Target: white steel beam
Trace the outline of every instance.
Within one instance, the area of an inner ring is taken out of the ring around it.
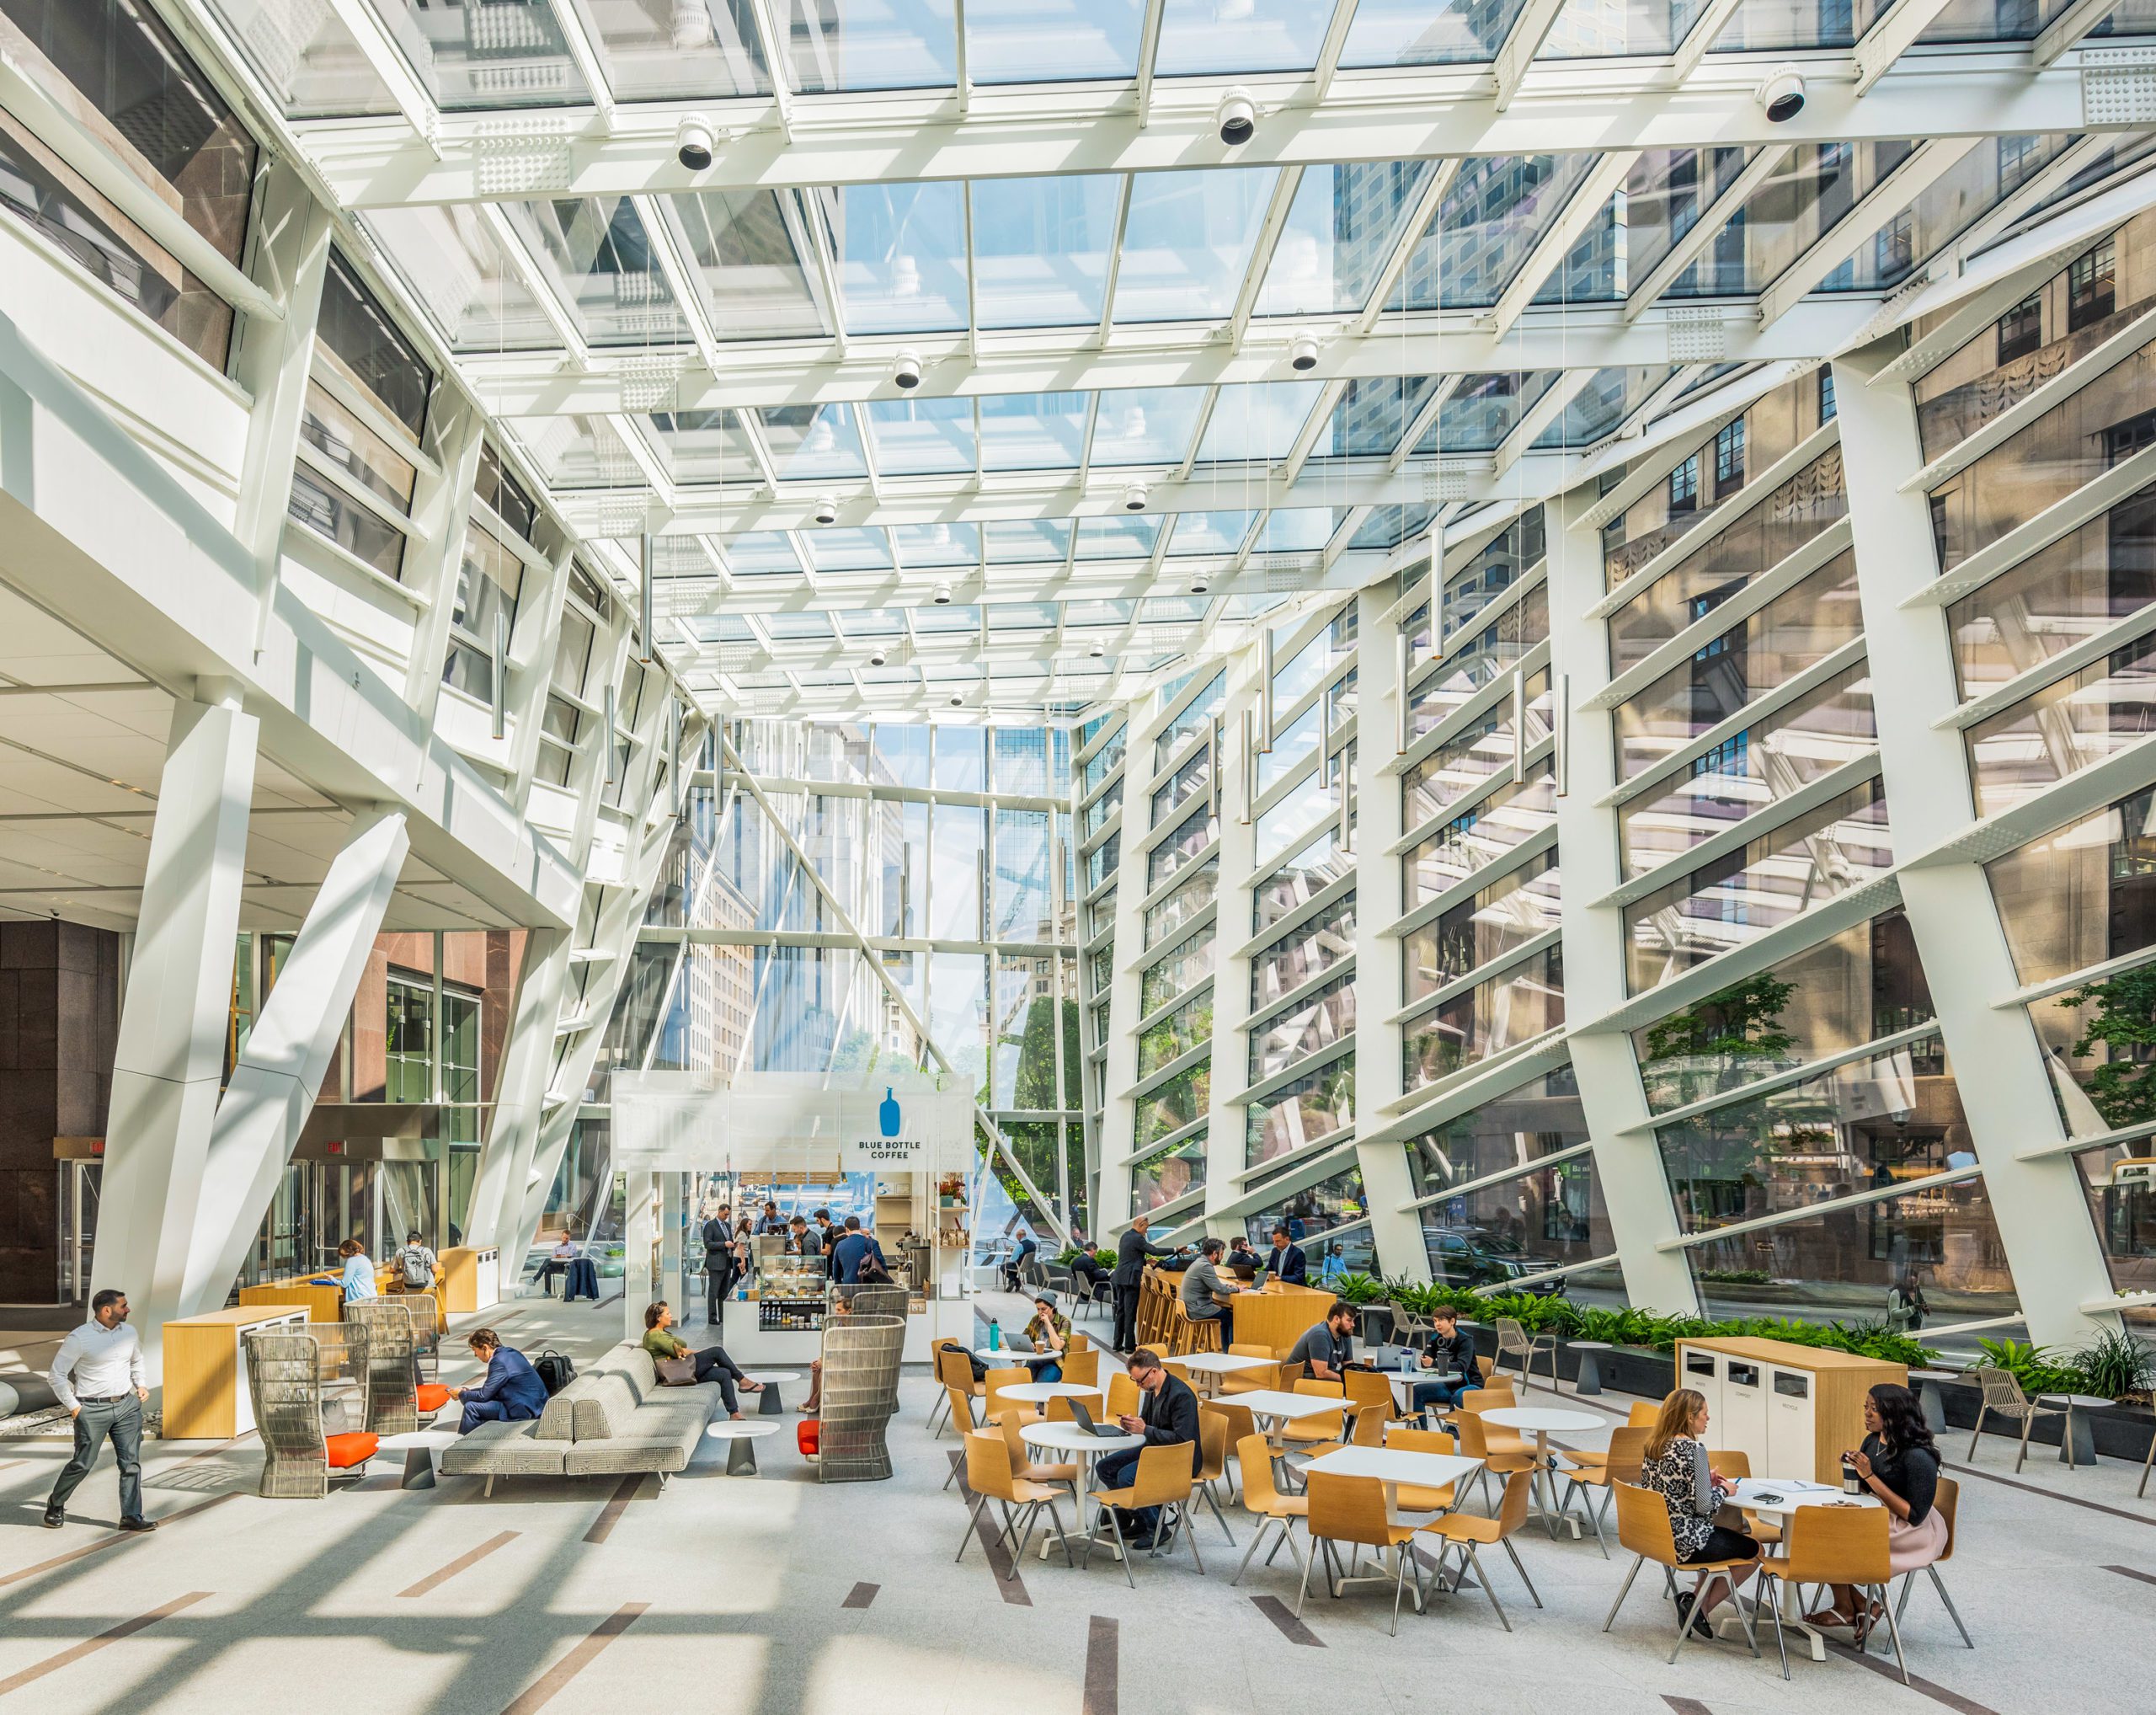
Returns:
[[[1497,52],[1492,69],[1494,110],[1502,114],[1518,95],[1545,40],[1562,11],[1565,0],[1526,0]]]
[[[410,846],[402,812],[368,809],[356,815],[279,968],[218,1103],[205,1158],[179,1316],[192,1316],[222,1307],[254,1242],[335,1054]]]
[[[528,937],[497,1077],[494,1098],[464,1226],[469,1243],[482,1248],[515,1238],[531,1163],[537,1154],[570,964],[571,938],[561,931],[547,931]],[[608,944],[617,978],[624,975],[626,947]],[[611,994],[602,1018],[611,1018]]]
[[[328,5],[386,89],[421,147],[433,153],[442,117],[430,90],[423,84],[392,36],[380,13],[365,0],[328,0]]]
[[[2116,9],[2119,0],[2070,0],[2070,3],[2039,32],[2030,51],[2030,66],[2039,70],[2051,67],[2062,55],[2077,44]]]
[[[1625,305],[1625,320],[1634,321],[1658,302],[1671,285],[1707,250],[1714,240],[1745,205],[1754,193],[1796,154],[1793,148],[1769,147],[1756,150],[1729,186],[1701,211],[1693,223],[1646,275],[1631,287]]]
[[[1855,88],[1860,95],[1868,92],[1945,9],[1951,0],[1897,0],[1855,43],[1854,52],[1858,74]]]
[[[1555,61],[1532,66],[1507,106],[1497,102],[1489,67],[1441,67],[1341,72],[1325,101],[1311,104],[1308,73],[1173,79],[1157,88],[1143,125],[1125,85],[979,88],[963,115],[946,91],[787,98],[793,136],[767,126],[769,100],[649,103],[618,110],[613,136],[568,134],[564,173],[545,195],[578,196],[1187,168],[1215,164],[1282,165],[1568,152],[2086,131],[2079,69],[2068,65],[2030,73],[2021,45],[2004,44],[1903,61],[1860,97],[1847,77],[1847,54],[1828,49],[1787,56],[1809,81],[1805,110],[1782,125],[1769,121],[1755,98],[1759,69],[1748,56],[1709,56],[1678,89],[1624,61]],[[458,114],[440,121],[440,158],[397,121],[340,120],[297,123],[312,159],[346,208],[523,199],[532,191],[491,171],[490,115]],[[675,132],[681,119],[698,113],[739,132],[703,174],[691,173],[675,157]],[[1231,151],[1218,139],[1215,113],[1221,97],[1237,86],[1251,91],[1263,114],[1255,136]]]
[[[1672,55],[1671,72],[1673,87],[1684,87],[1738,8],[1742,0],[1707,0]]]
[[[1227,326],[1230,346],[1240,352],[1263,285],[1300,185],[1304,169],[1291,165],[1280,170]]]
[[[1618,151],[1602,155],[1531,250],[1505,288],[1489,318],[1493,337],[1502,339],[1611,199],[1623,186],[1639,157],[1637,151]]]
[[[1136,81],[1137,99],[1136,125],[1141,131],[1150,125],[1152,115],[1152,98],[1158,48],[1166,0],[1146,0],[1137,55]]]
[[[1334,0],[1331,14],[1317,55],[1312,75],[1313,104],[1321,104],[1337,72],[1358,8],[1358,0]]]

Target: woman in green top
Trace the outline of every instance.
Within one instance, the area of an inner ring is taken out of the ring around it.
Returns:
[[[695,1381],[701,1383],[716,1376],[725,1407],[732,1418],[741,1418],[735,1387],[751,1393],[761,1392],[762,1384],[749,1381],[721,1347],[716,1345],[696,1351],[670,1330],[674,1317],[668,1302],[660,1301],[648,1306],[645,1313],[646,1332],[640,1344],[643,1349],[656,1361],[686,1357],[695,1360]]]
[[[1059,1313],[1053,1294],[1044,1292],[1035,1297],[1036,1312],[1023,1331],[1037,1351],[1052,1352],[1060,1356],[1069,1350],[1068,1341],[1072,1329],[1069,1317]],[[1060,1381],[1063,1373],[1060,1363],[1052,1361],[1035,1367],[1034,1380],[1044,1382]]]

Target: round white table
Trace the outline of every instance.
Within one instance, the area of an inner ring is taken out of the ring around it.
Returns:
[[[1273,1360],[1236,1354],[1209,1351],[1182,1354],[1167,1360],[1171,1365],[1180,1365],[1202,1394],[1209,1396],[1218,1392],[1222,1377],[1254,1369],[1273,1368]]]
[[[771,1371],[744,1372],[744,1379],[760,1384],[759,1410],[761,1416],[781,1417],[786,1410],[776,1384],[801,1380],[800,1372],[779,1370]]]
[[[754,1451],[755,1440],[779,1433],[782,1424],[759,1419],[724,1419],[708,1424],[704,1432],[707,1438],[729,1442],[726,1471],[729,1476],[760,1474]]]
[[[2037,1403],[2065,1408],[2066,1418],[2058,1457],[2060,1462],[2073,1465],[2093,1465],[2097,1463],[2092,1434],[2087,1418],[2080,1413],[2092,1408],[2110,1406],[2115,1402],[2110,1398],[2073,1393],[2047,1393],[2036,1396]]]
[[[1096,1461],[1102,1456],[1145,1445],[1142,1435],[1120,1433],[1112,1436],[1095,1435],[1072,1422],[1044,1421],[1021,1426],[1020,1438],[1030,1448],[1039,1448],[1075,1458],[1082,1467],[1074,1504],[1079,1516],[1072,1520],[1075,1526],[1083,1516]],[[1040,1557],[1045,1561],[1052,1547],[1098,1539],[1096,1532],[1092,1529],[1043,1533]],[[1105,1541],[1119,1558],[1122,1552],[1118,1532],[1111,1528]],[[1058,1387],[1064,1384],[1035,1384]]]
[[[1547,1497],[1538,1507],[1553,1538],[1560,1520],[1570,1526],[1576,1538],[1580,1535],[1580,1520],[1556,1506],[1548,1436],[1552,1433],[1577,1433],[1604,1428],[1608,1420],[1598,1413],[1541,1407],[1513,1407],[1484,1410],[1478,1414],[1484,1423],[1535,1435],[1537,1470],[1533,1479],[1536,1490]]]
[[[1020,1352],[1009,1348],[993,1349],[984,1347],[974,1349],[974,1354],[991,1369],[1034,1365],[1053,1361],[1059,1363],[1069,1354],[1037,1353]]]
[[[1833,1505],[1871,1509],[1883,1508],[1883,1504],[1874,1495],[1848,1496],[1837,1486],[1824,1485],[1806,1479],[1752,1478],[1737,1480],[1726,1497],[1729,1504],[1778,1522],[1788,1534],[1791,1516],[1802,1509]],[[1781,1593],[1784,1627],[1804,1635],[1813,1661],[1826,1660],[1824,1640],[1817,1631],[1806,1623],[1798,1609],[1796,1586],[1785,1583]],[[1717,1627],[1742,1623],[1732,1617],[1716,1622]]]
[[[1412,1410],[1414,1387],[1418,1384],[1436,1382],[1451,1385],[1461,1380],[1459,1372],[1418,1369],[1405,1372],[1394,1369],[1388,1369],[1382,1371],[1400,1396],[1402,1414],[1408,1414]]]
[[[1097,1386],[1059,1381],[1053,1382],[1032,1382],[1007,1385],[998,1390],[1002,1397],[1031,1404],[1044,1404],[1056,1397],[1097,1399],[1104,1397],[1104,1390]]]
[[[424,1429],[380,1437],[378,1445],[379,1451],[402,1450],[406,1456],[400,1487],[408,1490],[434,1488],[439,1477],[441,1453],[461,1440],[458,1431]]]

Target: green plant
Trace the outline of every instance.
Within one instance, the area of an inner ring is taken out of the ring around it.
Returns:
[[[2100,1044],[2117,1055],[2096,1068],[2085,1086],[2089,1098],[2109,1125],[2117,1128],[2156,1119],[2156,1063],[2137,1057],[2137,1052],[2156,1044],[2156,966],[2142,966],[2105,980],[2086,985],[2058,997],[2058,1004],[2070,1010],[2093,1006],[2096,1011],[2070,1051],[2076,1056],[2088,1055]]]
[[[2080,1376],[2079,1390],[2092,1395],[2116,1399],[2126,1395],[2146,1392],[2156,1379],[2156,1346],[2122,1330],[2114,1329],[2104,1333],[2075,1354],[2072,1365]]]
[[[1772,1278],[1767,1271],[1761,1269],[1700,1269],[1698,1278],[1703,1282],[1731,1285],[1766,1285]]]
[[[1337,1298],[1351,1305],[1359,1306],[1380,1301],[1388,1296],[1385,1284],[1376,1277],[1354,1271],[1348,1271],[1335,1277],[1329,1282]]]
[[[2026,1393],[2079,1391],[2083,1379],[2080,1370],[2069,1364],[2062,1364],[2047,1354],[2052,1349],[2010,1339],[1999,1340],[1979,1339],[1978,1345],[1990,1367],[2004,1370],[2011,1374]]]

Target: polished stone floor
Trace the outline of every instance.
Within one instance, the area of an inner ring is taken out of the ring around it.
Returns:
[[[1546,1605],[1535,1610],[1502,1559],[1492,1568],[1516,1629],[1506,1635],[1478,1593],[1439,1600],[1387,1637],[1388,1597],[1312,1598],[1299,1626],[1288,1559],[1230,1589],[1234,1552],[1207,1519],[1203,1578],[1184,1557],[1138,1564],[1135,1594],[1105,1557],[1086,1571],[1028,1557],[1016,1580],[1001,1579],[976,1544],[954,1565],[965,1516],[958,1489],[942,1490],[953,1440],[928,1438],[929,1386],[910,1373],[892,1435],[899,1475],[888,1484],[819,1486],[782,1438],[766,1441],[760,1478],[728,1478],[718,1449],[661,1489],[656,1480],[500,1483],[489,1500],[472,1479],[405,1493],[390,1468],[318,1503],[259,1499],[254,1445],[152,1444],[145,1460],[153,1536],[119,1537],[110,1462],[92,1476],[64,1532],[38,1528],[42,1499],[67,1445],[35,1438],[0,1441],[0,1711],[282,1712],[325,1708],[485,1715],[671,1708],[792,1715],[914,1715],[994,1709],[1063,1715],[1205,1715],[1331,1708],[1667,1715],[1848,1710],[2145,1714],[2156,1707],[2156,1502],[2132,1498],[2138,1470],[2115,1461],[2071,1472],[2046,1456],[2013,1479],[2011,1446],[1989,1438],[1964,1487],[1961,1547],[1946,1575],[1980,1648],[1965,1650],[1927,1589],[1913,1601],[1907,1635],[1916,1688],[1845,1653],[1795,1662],[1792,1684],[1732,1643],[1689,1649],[1674,1667],[1664,1663],[1669,1611],[1643,1577],[1611,1634],[1598,1630],[1628,1560],[1529,1531],[1519,1548]],[[517,1343],[594,1354],[620,1334],[622,1307],[530,1301],[488,1317]]]

